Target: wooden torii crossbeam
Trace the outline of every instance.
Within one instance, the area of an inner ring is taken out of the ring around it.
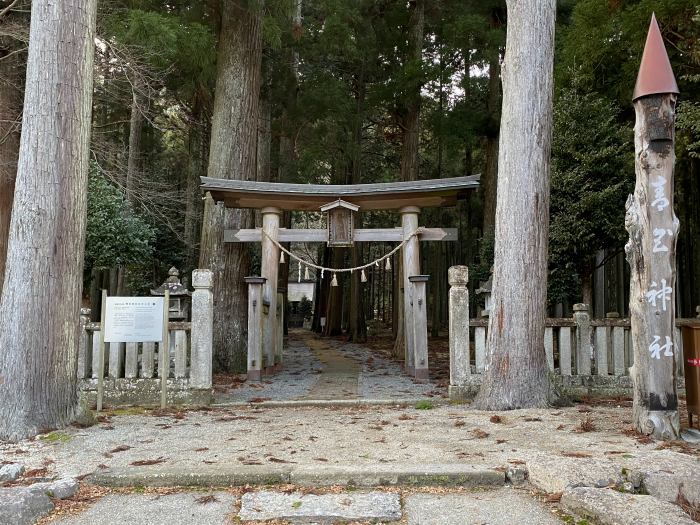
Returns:
[[[253,208],[262,210],[262,229],[225,230],[223,242],[262,242],[261,278],[250,278],[248,380],[260,380],[264,373],[271,373],[282,364],[281,325],[281,312],[278,306],[277,284],[280,255],[279,242],[326,242],[330,246],[349,246],[356,242],[402,242],[405,336],[405,368],[418,379],[428,379],[427,320],[424,311],[414,312],[415,307],[425,309],[425,299],[412,300],[414,293],[425,294],[426,276],[420,276],[419,241],[457,241],[457,230],[448,228],[419,228],[418,215],[423,207],[452,207],[469,192],[478,188],[480,175],[466,177],[389,183],[345,185],[290,184],[218,179],[202,177],[202,189],[211,194],[212,198],[230,208]],[[354,229],[353,214],[359,210],[397,210],[401,216],[401,227],[377,229]],[[327,213],[328,229],[293,229],[279,228],[282,211],[323,211]],[[266,314],[256,302],[260,300],[269,307]]]

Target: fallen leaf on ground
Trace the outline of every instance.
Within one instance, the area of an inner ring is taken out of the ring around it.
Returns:
[[[131,463],[130,464],[130,465],[135,466],[145,466],[157,464],[162,463],[166,461],[166,459],[162,457],[155,458],[157,459],[138,460]]]

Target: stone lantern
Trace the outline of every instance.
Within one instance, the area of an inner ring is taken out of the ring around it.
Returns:
[[[173,266],[168,273],[168,278],[164,281],[162,285],[155,289],[151,289],[151,295],[156,296],[164,296],[166,289],[169,290],[170,299],[169,303],[169,319],[173,321],[185,321],[189,318],[191,293],[181,282],[179,278],[179,271]]]
[[[493,273],[491,274],[486,282],[480,282],[480,287],[475,290],[475,294],[484,296],[484,307],[481,311],[481,317],[489,317],[491,313],[492,307],[491,295],[492,291],[492,287]],[[493,272],[493,267],[490,271]]]

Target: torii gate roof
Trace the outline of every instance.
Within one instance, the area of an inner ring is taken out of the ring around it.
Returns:
[[[341,199],[358,206],[363,210],[397,210],[405,206],[432,207],[454,206],[458,199],[464,198],[469,190],[477,189],[479,185],[480,175],[461,177],[400,182],[346,185],[291,184],[220,179],[202,177],[202,190],[210,193],[215,201],[224,203],[227,208],[253,208],[276,207],[282,210],[318,211],[321,206],[334,200]]]

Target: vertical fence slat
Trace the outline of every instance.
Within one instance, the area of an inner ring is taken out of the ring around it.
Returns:
[[[125,375],[126,378],[136,378],[138,371],[138,343],[134,342],[126,343]]]
[[[612,328],[612,343],[614,370],[614,374],[617,376],[622,376],[626,374],[625,363],[625,330],[622,326],[617,326]]]
[[[475,328],[475,343],[476,373],[483,373],[485,368],[486,350],[486,328],[481,326]]]
[[[98,376],[100,351],[99,350],[101,335],[100,330],[94,330],[92,338],[92,378],[97,378]],[[106,345],[105,353],[108,354],[109,347]],[[105,363],[107,360],[105,358]],[[104,373],[104,369],[102,372]]]
[[[187,333],[183,330],[176,330],[174,334],[175,344],[175,378],[182,378],[186,377],[187,361]]]
[[[553,327],[546,327],[544,337],[544,344],[546,356],[548,367],[550,371],[554,371],[554,359],[553,332]]]
[[[155,346],[155,342],[144,342],[142,346],[141,374],[141,378],[152,378],[154,373]]]
[[[559,334],[560,371],[561,375],[566,376],[571,376],[572,371],[571,348],[571,327],[561,327]]]
[[[596,362],[596,369],[597,375],[609,375],[608,362],[608,328],[605,326],[599,326],[595,328],[595,340]]]
[[[109,355],[109,378],[119,378],[123,377],[125,346],[125,343],[109,343],[108,345],[110,350]]]

